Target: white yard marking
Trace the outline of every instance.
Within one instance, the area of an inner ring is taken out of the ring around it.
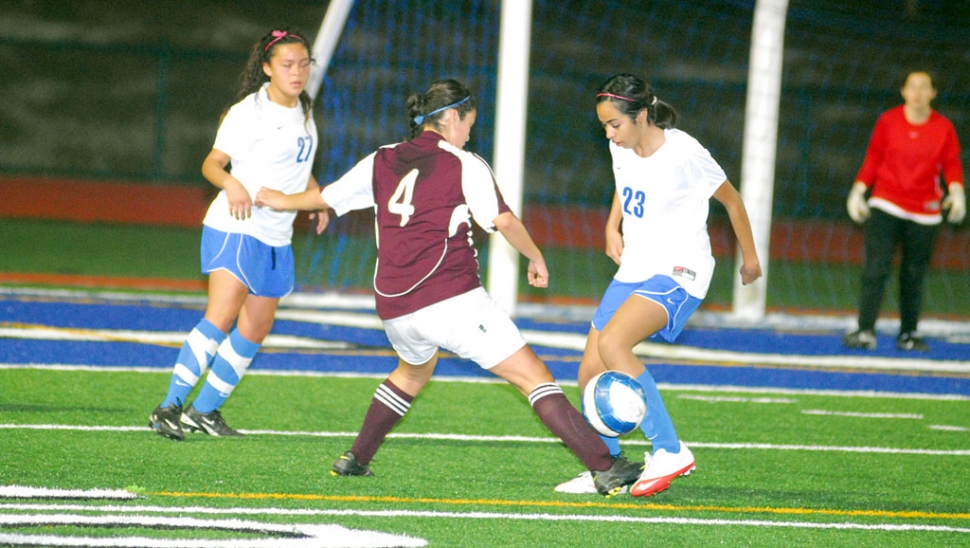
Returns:
[[[803,414],[809,415],[832,416],[850,417],[857,418],[892,419],[919,420],[923,420],[923,415],[919,414],[905,414],[883,413],[846,412],[839,411],[818,410],[807,409],[800,412]]]
[[[966,427],[959,426],[943,425],[929,425],[928,428],[934,430],[946,431],[961,432],[970,432],[970,428]]]
[[[714,443],[684,440],[692,448],[702,448],[736,450],[756,450],[799,451],[928,455],[970,456],[970,450],[947,450],[881,447],[829,446],[751,443]],[[499,442],[522,443],[542,443],[561,444],[560,439],[553,437],[506,436],[491,436],[425,433],[390,433],[388,438],[492,443]],[[140,432],[152,431],[149,427],[121,426],[88,426],[37,424],[0,424],[0,430],[44,430]],[[353,438],[357,436],[357,432],[322,432],[300,431],[251,430],[241,429],[240,432],[250,436],[280,436]],[[651,444],[646,440],[625,440],[624,445],[645,446]]]
[[[725,393],[823,396],[857,398],[878,398],[944,401],[970,401],[970,396],[958,394],[937,394],[890,392],[867,390],[844,390],[798,389],[775,387],[755,387],[724,385],[712,385],[657,383],[658,388],[664,391],[679,392],[706,392]],[[171,366],[160,367],[134,366],[101,366],[70,364],[46,364],[0,363],[0,369],[16,369],[96,372],[101,373],[130,372],[171,375]],[[336,378],[365,378],[386,379],[387,373],[369,373],[273,370],[254,369],[247,371],[246,375]],[[458,377],[436,376],[431,382],[452,383],[508,384],[504,380],[493,377]],[[557,383],[563,386],[577,386],[577,381],[561,380]]]
[[[970,527],[890,523],[868,523],[713,519],[669,517],[640,517],[613,515],[555,514],[523,514],[488,512],[448,512],[442,511],[322,509],[242,508],[173,507],[65,506],[54,505],[0,504],[0,508],[22,511],[95,511],[111,513],[160,513],[238,515],[350,516],[382,518],[409,518],[570,522],[598,522],[648,524],[666,524],[690,526],[742,526],[763,528],[878,531],[893,532],[934,532],[970,534]],[[183,546],[206,548],[213,546],[244,547],[287,546],[285,538],[275,538],[272,543],[246,544],[239,540],[229,544],[224,541],[195,541],[200,544],[177,544]],[[224,526],[230,523],[254,524],[243,520],[204,520],[193,518],[177,518],[171,522],[193,522],[204,528],[208,522]],[[82,544],[86,546],[134,546],[151,548],[174,546],[162,539],[154,539],[155,544]],[[287,529],[291,532],[314,526],[294,525],[290,526],[261,523],[255,524],[263,526],[262,532]],[[157,527],[165,527],[168,517],[136,518],[132,524],[148,527],[151,520],[157,520]],[[379,544],[299,544],[299,546],[391,546]],[[52,516],[43,515],[9,515],[12,520],[32,518],[42,520]],[[123,516],[105,516],[110,521],[121,524]],[[90,518],[94,524],[99,516],[71,516],[73,518]],[[79,544],[45,544],[51,546],[76,546]],[[410,537],[395,537],[416,542],[424,542]],[[393,546],[425,546],[416,543]],[[6,539],[0,534],[0,543]]]
[[[682,394],[677,396],[678,399],[682,399],[707,402],[712,403],[745,403],[768,404],[792,404],[797,403],[797,400],[788,398],[758,398],[735,396],[708,396],[700,395]]]
[[[85,499],[108,500],[124,500],[137,499],[138,495],[129,491],[116,489],[89,489],[85,490],[73,489],[58,489],[11,485],[2,485],[0,489],[0,498],[24,498],[31,499],[35,498],[52,499]]]
[[[283,524],[237,519],[204,519],[192,517],[172,517],[156,515],[164,512],[177,513],[236,515],[255,512],[214,511],[205,508],[190,512],[183,508],[170,508],[166,510],[156,507],[91,506],[72,504],[0,504],[0,510],[63,512],[55,514],[0,513],[0,546],[38,546],[53,547],[82,546],[96,548],[122,547],[141,548],[298,548],[386,548],[427,546],[427,541],[419,538],[373,531],[356,530],[333,524]],[[248,538],[236,539],[181,538],[177,540],[126,535],[107,537],[88,537],[79,535],[3,533],[2,527],[47,527],[51,526],[85,528],[90,527],[113,528],[141,527],[146,529],[177,530],[184,533],[196,530],[213,530],[243,534]],[[0,498],[62,498],[116,499],[120,493],[115,490],[93,489],[88,491],[37,488],[18,486],[6,486],[0,490]],[[87,514],[62,513],[68,511],[81,511]],[[134,493],[128,493],[129,498],[138,498]],[[92,510],[103,515],[88,515]]]
[[[107,342],[125,342],[177,346],[183,344],[188,332],[139,331],[127,330],[68,328],[41,326],[24,326],[0,327],[0,338],[66,341]],[[295,336],[269,334],[263,344],[269,348],[292,349],[308,349],[327,350],[356,348],[356,345],[340,341],[329,341]]]

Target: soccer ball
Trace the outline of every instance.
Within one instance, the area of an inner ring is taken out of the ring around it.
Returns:
[[[647,410],[645,394],[639,382],[633,376],[617,371],[607,371],[594,376],[584,389],[582,396],[582,412],[588,423],[600,434],[610,437],[618,437],[626,434],[637,428],[645,417]]]

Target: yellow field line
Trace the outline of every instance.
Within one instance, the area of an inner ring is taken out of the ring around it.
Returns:
[[[845,517],[869,517],[911,519],[943,519],[970,520],[970,513],[942,513],[918,511],[852,510],[800,508],[736,507],[693,505],[678,505],[647,503],[538,501],[526,501],[491,499],[455,499],[394,497],[390,496],[348,496],[274,493],[230,493],[174,492],[163,491],[146,493],[153,496],[187,498],[201,498],[249,500],[294,500],[340,502],[376,502],[406,504],[428,504],[555,508],[590,508],[685,512],[713,512],[747,514],[810,515],[823,515]]]

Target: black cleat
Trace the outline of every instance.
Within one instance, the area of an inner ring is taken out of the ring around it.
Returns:
[[[872,330],[861,330],[861,329],[845,335],[843,338],[843,346],[850,349],[875,350],[877,346],[877,338],[875,332]]]
[[[922,338],[915,336],[913,332],[906,332],[899,335],[896,340],[896,346],[898,350],[904,351],[929,352],[930,350],[929,346]]]
[[[609,497],[619,494],[625,491],[626,487],[636,482],[644,468],[644,462],[631,462],[621,453],[614,461],[612,465],[608,470],[600,471],[592,471],[593,482],[598,493],[604,496]]]
[[[359,464],[356,457],[351,451],[347,451],[336,460],[332,467],[331,476],[374,476],[374,474],[369,468],[369,466]]]
[[[149,421],[149,426],[155,430],[161,436],[177,441],[183,441],[185,437],[183,430],[180,424],[180,418],[182,414],[182,407],[174,403],[170,403],[167,407],[158,407],[151,413]]]
[[[180,421],[183,429],[193,432],[203,432],[210,435],[218,437],[243,437],[243,434],[228,426],[217,409],[207,413],[202,413],[195,410],[194,406],[191,406],[181,414]]]

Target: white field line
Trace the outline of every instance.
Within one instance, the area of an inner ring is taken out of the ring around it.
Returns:
[[[924,419],[922,414],[904,414],[882,413],[843,412],[839,411],[817,410],[807,409],[800,412],[806,415],[833,416],[860,418],[889,419],[897,419],[920,420]]]
[[[887,371],[915,371],[970,374],[970,360],[936,360],[913,358],[893,358],[866,356],[811,356],[742,352],[643,342],[633,349],[637,354],[645,357],[724,364],[769,365]],[[281,302],[282,307],[277,311],[276,318],[318,324],[381,330],[383,325],[373,311],[372,297],[351,296],[343,297],[336,294],[319,295],[295,295]],[[76,291],[17,290],[0,288],[0,293],[79,298],[95,298],[134,302],[186,302],[187,297],[167,297],[160,295],[129,295],[122,293],[92,293]],[[586,334],[545,332],[522,330],[523,337],[531,344],[549,347],[582,351],[585,345]],[[345,309],[336,311],[323,311],[289,306],[322,306]],[[956,323],[955,331],[970,330],[970,323]],[[284,349],[289,342],[274,341],[271,336],[267,340],[268,345],[282,344]],[[166,338],[165,344],[180,344],[181,340],[172,343]]]
[[[183,343],[188,333],[177,332],[120,330],[106,329],[63,328],[42,326],[27,326],[23,327],[0,327],[0,338],[9,338],[39,340],[101,342],[126,342],[148,344],[178,346]],[[315,349],[326,350],[355,348],[355,345],[341,341],[332,341],[287,335],[271,335],[264,340],[264,346],[268,348],[295,349]]]
[[[689,326],[768,329],[798,332],[844,332],[855,327],[856,317],[848,315],[836,316],[832,315],[768,313],[764,319],[755,321],[726,312],[698,311],[692,315]],[[128,303],[155,303],[185,305],[204,307],[207,301],[203,293],[180,294],[166,293],[136,293],[112,291],[0,287],[0,295],[71,299],[89,301],[94,300]],[[373,312],[376,308],[373,294],[349,294],[338,292],[320,293],[292,293],[280,301],[280,309],[293,309],[294,313],[306,310],[330,309]],[[516,314],[521,317],[543,320],[587,322],[592,319],[596,306],[552,305],[533,303],[516,303]],[[970,340],[970,321],[954,321],[927,317],[920,320],[920,331],[924,336]],[[881,318],[876,323],[877,332],[893,334],[899,332],[899,319]]]
[[[946,431],[959,432],[970,432],[970,428],[966,427],[959,426],[945,425],[929,425],[928,428],[934,430]]]
[[[657,383],[658,388],[664,391],[670,391],[757,394],[771,394],[801,396],[821,396],[855,398],[873,398],[906,399],[941,401],[970,401],[970,396],[958,394],[934,394],[891,392],[868,390],[853,391],[849,390],[797,389],[775,387],[751,387],[745,386]],[[76,364],[10,363],[0,363],[0,370],[17,369],[60,371],[74,371],[100,373],[128,372],[158,374],[171,374],[170,368],[162,368],[150,366],[100,366]],[[387,373],[370,373],[306,371],[264,370],[256,368],[247,371],[246,375],[333,378],[362,378],[383,379],[387,378]],[[486,384],[506,384],[504,380],[493,377],[434,376],[433,382],[479,383]],[[577,386],[577,381],[567,380],[560,380],[556,382],[563,386]]]
[[[792,404],[797,403],[797,399],[785,398],[758,398],[735,396],[710,396],[686,394],[681,394],[676,397],[681,399],[706,402],[711,403],[745,403],[768,404]]]
[[[1,485],[0,490],[0,499],[7,498],[52,499],[57,498],[80,499],[88,499],[104,501],[109,500],[129,500],[139,498],[137,494],[126,490],[112,489],[63,489],[8,485]]]
[[[185,534],[195,530],[216,530],[262,536],[264,538],[216,539],[183,539],[179,540],[122,535],[110,537],[88,537],[69,535],[0,533],[0,543],[4,546],[79,546],[103,548],[298,548],[344,548],[349,547],[376,548],[427,547],[427,540],[412,537],[369,531],[352,530],[339,525],[323,524],[282,524],[233,519],[202,519],[191,517],[171,517],[152,515],[122,514],[83,515],[73,514],[0,514],[0,526],[15,527],[75,526],[79,528],[92,527],[115,528],[119,529],[137,527],[156,529],[178,530]]]
[[[828,452],[926,455],[943,456],[970,456],[970,449],[962,450],[947,450],[879,447],[828,446],[755,443],[716,443],[692,441],[684,441],[692,448],[743,450],[757,450]],[[495,436],[430,433],[390,433],[388,438],[470,442],[470,443],[562,443],[558,438],[550,437],[515,436]],[[89,426],[42,424],[0,424],[0,430],[88,431],[93,432],[150,432],[150,427],[130,426]],[[358,432],[329,432],[256,430],[240,429],[240,432],[250,436],[272,436],[346,438],[355,438]],[[624,445],[646,446],[650,443],[646,440],[625,440]]]
[[[332,516],[337,517],[352,516],[382,518],[408,518],[537,521],[560,522],[598,522],[666,525],[735,527],[742,526],[763,528],[812,529],[819,530],[852,530],[898,532],[929,532],[970,534],[970,528],[950,526],[913,524],[792,521],[708,519],[668,517],[642,517],[607,515],[561,514],[526,514],[487,512],[461,512],[392,510],[245,508],[126,506],[105,505],[99,506],[44,504],[0,504],[0,510],[33,511],[75,511],[126,514],[176,513],[180,514],[235,515],[322,516]],[[179,518],[183,520],[192,520],[196,518]]]

